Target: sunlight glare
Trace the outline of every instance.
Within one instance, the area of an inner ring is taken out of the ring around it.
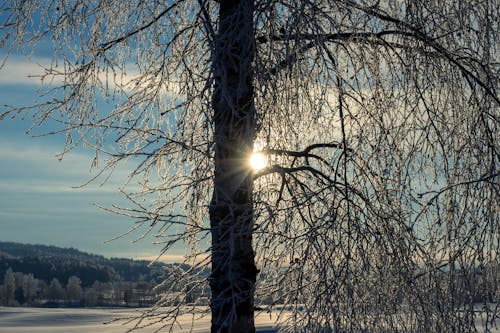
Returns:
[[[267,161],[266,157],[263,153],[257,152],[253,152],[249,160],[250,167],[255,171],[259,171],[264,168],[266,167]]]

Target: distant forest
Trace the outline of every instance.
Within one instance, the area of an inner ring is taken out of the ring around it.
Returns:
[[[63,248],[52,246],[23,244],[10,242],[0,242],[0,278],[2,282],[0,286],[0,305],[9,306],[46,306],[50,307],[73,306],[149,306],[155,303],[161,291],[154,288],[161,282],[165,280],[173,269],[186,270],[187,266],[176,264],[166,264],[158,262],[152,264],[148,261],[135,260],[119,258],[108,258],[98,255],[90,254],[71,248]],[[193,295],[187,298],[192,301]]]
[[[197,270],[183,264],[171,264],[119,258],[106,258],[99,255],[89,254],[75,249],[41,245],[32,245],[8,242],[0,242],[0,306],[80,307],[105,306],[142,307],[153,306],[167,291],[170,299],[180,299],[185,303],[195,305],[208,305],[209,287],[203,284],[191,285],[187,284],[176,290],[170,283],[188,271],[201,277],[204,281],[210,272]],[[460,272],[456,272],[457,283],[462,284],[467,292],[463,295],[464,303],[498,302],[498,295],[480,293],[484,283],[489,283],[482,272],[488,269],[498,272],[498,266],[478,267],[473,271],[473,276],[462,278]],[[273,299],[268,295],[257,295],[255,304],[262,305],[283,303],[283,298]],[[260,275],[260,283],[272,283],[273,278]],[[450,276],[443,270],[437,281],[444,281]],[[398,297],[403,304],[406,298],[402,294]]]

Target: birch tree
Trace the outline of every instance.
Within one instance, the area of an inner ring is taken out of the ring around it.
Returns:
[[[138,238],[151,233],[164,243],[164,254],[178,243],[186,247],[186,262],[194,268],[176,276],[172,290],[210,285],[212,332],[254,332],[255,307],[271,310],[283,302],[291,312],[281,312],[280,325],[284,331],[383,332],[436,332],[493,331],[498,322],[499,182],[498,12],[500,7],[497,0],[452,1],[332,0],[286,1],[263,0],[79,1],[50,0],[12,1],[1,2],[1,44],[4,50],[32,51],[40,41],[52,45],[53,57],[41,77],[46,87],[37,105],[7,108],[2,118],[32,115],[34,124],[57,123],[67,138],[63,153],[83,144],[96,152],[94,162],[104,178],[123,162],[132,160],[135,166],[122,192],[131,205],[106,209],[133,219]],[[140,320],[153,317],[169,328],[183,308],[182,292],[166,292],[159,304],[138,321],[137,327],[151,323]],[[211,272],[208,281],[200,268],[207,266]]]
[[[11,268],[7,269],[4,275],[2,289],[1,288],[2,294],[2,300],[3,305],[8,306],[10,306],[14,304],[15,300],[15,292],[16,288],[15,279],[13,272]]]
[[[79,301],[81,297],[82,290],[81,285],[81,280],[76,276],[70,276],[67,281],[66,288],[67,299],[71,301]]]

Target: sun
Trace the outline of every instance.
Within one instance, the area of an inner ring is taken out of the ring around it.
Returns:
[[[267,163],[267,159],[265,155],[263,153],[257,152],[253,152],[255,153],[252,153],[249,159],[249,163],[252,170],[257,172],[266,167]]]

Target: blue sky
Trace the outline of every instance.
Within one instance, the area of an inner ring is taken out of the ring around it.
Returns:
[[[116,203],[127,204],[117,190],[128,172],[126,165],[119,168],[109,182],[102,187],[98,181],[78,190],[73,188],[84,183],[95,174],[90,169],[93,156],[91,151],[72,151],[60,162],[56,155],[62,151],[64,144],[64,136],[35,137],[25,134],[31,124],[30,119],[4,119],[0,124],[0,240],[52,245],[77,248],[89,252],[107,256],[149,259],[153,258],[160,252],[161,246],[152,244],[152,239],[145,239],[135,243],[130,242],[135,238],[129,237],[108,243],[104,242],[126,231],[132,226],[133,221],[103,211],[95,206],[96,203],[107,206]],[[36,54],[30,59],[23,56],[14,54],[9,59],[5,67],[0,70],[0,113],[5,111],[5,105],[28,105],[37,99],[36,89],[40,87],[38,79],[28,77],[41,71],[37,63],[46,61],[43,55]],[[163,259],[169,261],[178,261],[182,259],[181,254],[182,248]]]

